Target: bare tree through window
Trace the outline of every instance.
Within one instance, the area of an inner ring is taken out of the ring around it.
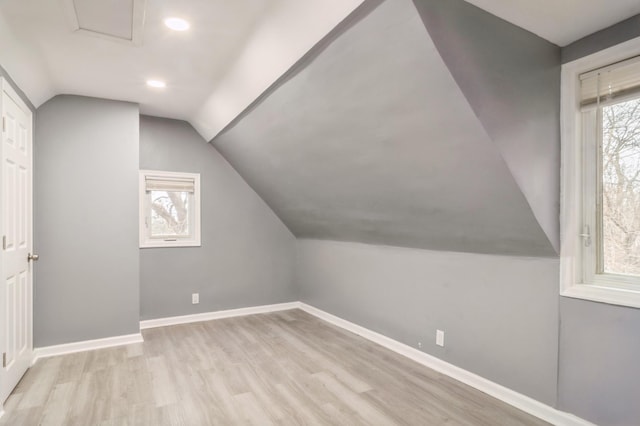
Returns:
[[[151,220],[151,235],[163,237],[170,236],[185,236],[189,235],[189,192],[167,191],[154,191],[151,191],[151,207],[152,211]]]
[[[602,143],[602,225],[603,264],[605,273],[640,275],[640,98],[608,106],[602,109],[603,138]]]

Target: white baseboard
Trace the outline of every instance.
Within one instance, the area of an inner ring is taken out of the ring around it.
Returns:
[[[217,319],[227,318],[279,311],[300,308],[300,302],[284,303],[251,307],[226,310],[187,315],[161,318],[157,319],[140,321],[140,330],[144,329],[197,322],[207,321]]]
[[[124,335],[85,341],[76,342],[51,346],[45,347],[35,348],[33,352],[33,358],[32,365],[35,364],[38,359],[43,358],[73,353],[93,350],[143,342],[143,338],[140,332],[134,334]]]
[[[284,303],[219,311],[141,321],[140,328],[144,329],[181,324],[294,309],[298,308],[318,318],[358,335],[441,373],[481,391],[495,398],[554,425],[563,426],[595,426],[591,423],[571,414],[563,412],[533,399],[419,350],[378,333],[301,302]],[[142,334],[133,334],[39,348],[34,349],[34,363],[40,358],[142,342]],[[4,413],[0,404],[0,417]]]
[[[285,303],[227,310],[190,315],[163,318],[144,321],[140,321],[140,330],[145,329],[164,326],[204,321],[263,313],[279,311],[300,308],[300,302]],[[39,359],[54,356],[111,347],[143,342],[143,338],[140,332],[135,334],[127,335],[84,341],[70,343],[38,348],[34,348],[32,366]]]
[[[470,386],[508,404],[554,425],[565,426],[594,426],[590,422],[568,413],[563,412],[489,380],[397,341],[353,323],[301,302],[300,309],[316,317],[356,334],[432,369]]]

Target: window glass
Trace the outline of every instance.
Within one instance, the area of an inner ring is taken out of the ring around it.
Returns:
[[[160,191],[155,190],[150,191],[151,201],[151,238],[179,237],[184,237],[189,236],[190,229],[189,222],[189,204],[190,192],[166,191]]]
[[[601,242],[602,257],[600,269],[606,273],[633,275],[640,275],[640,98],[603,107],[602,112],[601,185],[601,192],[600,196],[602,209],[600,218],[602,235]]]

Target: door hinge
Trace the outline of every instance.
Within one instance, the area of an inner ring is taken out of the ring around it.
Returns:
[[[3,352],[2,359],[2,365],[4,369],[6,366],[6,352]]]
[[[6,235],[3,235],[2,240],[2,249],[5,250],[6,250]]]
[[[2,131],[5,132],[6,130],[6,118],[4,115],[2,118]]]

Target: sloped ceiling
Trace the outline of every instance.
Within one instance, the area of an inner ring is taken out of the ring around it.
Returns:
[[[528,201],[535,216],[555,249],[559,252],[559,196],[560,152],[559,148],[560,84],[560,49],[462,0],[413,0],[416,7],[448,68],[479,120],[505,160],[511,173]]]
[[[325,36],[347,20],[362,7],[381,0],[129,0],[1,0],[0,5],[0,64],[20,87],[36,107],[57,94],[74,94],[127,101],[139,103],[142,113],[188,120],[206,140],[210,140],[230,125],[284,74]],[[640,12],[640,3],[636,0],[617,0],[613,2],[598,0],[467,0],[558,45],[563,45]],[[190,31],[175,33],[166,28],[161,21],[170,15],[188,19],[192,23]],[[159,79],[167,81],[166,90],[151,90],[144,84],[147,79]],[[440,0],[441,6],[448,7],[449,1]]]
[[[560,46],[565,46],[581,38],[615,24],[632,16],[640,13],[640,2],[636,0],[617,0],[613,1],[593,0],[465,0],[470,3]]]
[[[214,139],[213,143],[275,211],[298,237],[341,240],[441,250],[534,256],[556,256],[554,246],[541,226],[492,134],[494,129],[485,125],[452,74],[411,0],[387,0],[364,16],[327,47],[309,64],[274,90],[230,129]],[[552,138],[551,157],[558,149],[558,134],[544,133]],[[556,131],[556,117],[549,125]],[[555,200],[556,190],[546,196]]]
[[[362,2],[361,0],[163,0],[81,0],[0,0],[0,63],[27,95],[36,108],[56,94],[74,94],[139,103],[142,113],[189,120],[208,141],[252,102],[270,85]],[[174,16],[185,18],[191,23],[190,31],[174,32],[165,27],[163,19]],[[149,89],[144,82],[149,79],[164,80],[168,86],[163,90]],[[126,27],[133,23],[132,34],[127,34]],[[134,35],[135,43],[123,41]],[[136,18],[144,14],[144,24]]]

